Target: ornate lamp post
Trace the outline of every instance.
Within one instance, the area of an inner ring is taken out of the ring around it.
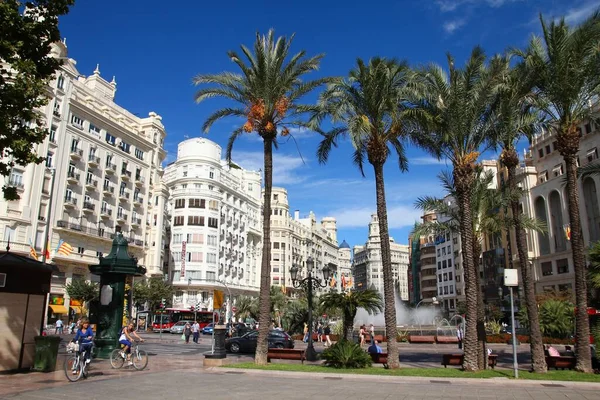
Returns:
[[[308,307],[308,321],[309,329],[308,346],[306,352],[306,359],[309,361],[317,361],[317,355],[313,345],[312,332],[312,328],[313,288],[315,289],[325,287],[330,277],[331,271],[327,265],[322,269],[323,276],[323,280],[318,278],[312,277],[312,270],[314,266],[314,260],[310,256],[306,262],[308,272],[308,276],[305,278],[298,277],[299,270],[298,266],[295,265],[290,268],[290,274],[293,285],[296,288],[302,288],[307,291]]]

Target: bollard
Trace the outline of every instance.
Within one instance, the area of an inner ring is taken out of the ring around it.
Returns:
[[[225,342],[226,330],[226,325],[215,325],[213,330],[214,334],[214,354],[208,354],[205,356],[206,358],[221,359],[226,358]]]

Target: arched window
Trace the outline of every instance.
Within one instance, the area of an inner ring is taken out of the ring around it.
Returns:
[[[564,225],[563,219],[562,208],[559,192],[554,191],[550,193],[549,200],[550,211],[551,221],[551,230],[554,242],[555,247],[555,251],[566,251],[566,238],[563,225]]]
[[[543,197],[538,197],[535,201],[534,205],[536,218],[547,225],[548,225],[548,219],[547,217],[545,201]],[[540,250],[540,255],[545,255],[550,253],[550,246],[548,234],[543,232],[538,232],[538,238]]]
[[[598,197],[595,183],[593,179],[588,177],[583,182],[583,191],[584,203],[586,211],[590,241],[593,242],[600,240],[600,210],[598,202]]]

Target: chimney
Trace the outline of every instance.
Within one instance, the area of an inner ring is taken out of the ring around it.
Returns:
[[[299,210],[295,210],[294,213],[294,220],[299,220],[300,218],[300,214]]]

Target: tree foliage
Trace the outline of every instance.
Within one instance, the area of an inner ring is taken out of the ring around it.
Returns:
[[[133,299],[134,303],[141,304],[147,303],[149,310],[153,311],[157,309],[163,298],[166,299],[166,305],[171,304],[174,291],[173,287],[161,277],[152,277],[145,281],[139,281],[134,284],[133,295]]]
[[[373,314],[382,312],[384,307],[381,295],[378,291],[368,289],[363,291],[353,291],[345,293],[339,293],[333,292],[327,293],[321,296],[319,302],[324,311],[335,310],[340,310],[342,314],[344,329],[343,337],[348,340],[351,339],[352,335],[354,319],[359,308],[365,309],[369,314]]]
[[[49,56],[51,49],[51,44],[60,40],[58,25],[58,17],[67,13],[74,0],[35,0],[27,2],[23,13],[23,2],[16,0],[5,0],[0,2],[0,152],[7,157],[0,162],[0,175],[7,176],[14,165],[26,165],[32,163],[40,163],[44,158],[37,155],[32,145],[41,143],[47,134],[43,117],[37,110],[48,103],[47,87],[50,80],[62,61]],[[5,198],[12,200],[19,198],[14,187],[4,185],[3,190]]]
[[[574,321],[575,317],[574,310],[574,306],[570,301],[553,298],[549,298],[540,304],[539,309],[539,322],[542,333],[545,337],[562,338],[566,338],[574,332]],[[517,314],[517,319],[522,326],[529,327],[529,321],[526,307],[522,307]]]
[[[365,368],[371,366],[372,362],[370,355],[363,350],[359,345],[348,340],[342,339],[323,351],[321,358],[326,361],[323,363],[327,366],[337,368]]]
[[[70,298],[83,301],[84,302],[88,302],[95,299],[99,298],[99,285],[96,283],[90,282],[83,279],[73,279],[71,283],[65,285],[65,289]]]

